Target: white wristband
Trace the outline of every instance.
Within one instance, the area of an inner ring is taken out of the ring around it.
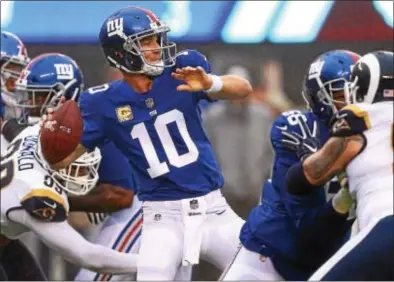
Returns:
[[[212,79],[212,86],[207,90],[205,91],[208,93],[213,93],[221,91],[223,84],[222,80],[219,76],[215,75],[213,75],[209,74],[209,75]]]

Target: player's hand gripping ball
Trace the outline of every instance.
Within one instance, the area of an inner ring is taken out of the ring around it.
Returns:
[[[46,121],[42,124],[40,136],[41,153],[47,162],[51,165],[55,164],[63,160],[71,154],[77,147],[80,142],[83,130],[83,123],[80,110],[76,102],[72,100],[66,102],[58,109],[54,112],[51,119]]]

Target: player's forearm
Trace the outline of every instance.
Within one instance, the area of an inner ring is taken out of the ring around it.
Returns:
[[[93,194],[95,195],[90,195],[74,197],[69,197],[69,203],[70,211],[73,212],[113,212],[111,211],[106,210],[106,207],[101,204],[103,203],[99,201],[103,199],[102,198],[101,196],[97,194]]]
[[[344,171],[349,162],[357,156],[361,151],[364,145],[364,139],[360,134],[347,137],[332,137],[327,142],[319,151],[307,157],[302,164],[298,163],[290,168],[286,176],[287,190],[290,194],[294,194],[299,195],[308,193],[314,189],[318,189],[320,185],[324,184],[338,174]]]
[[[322,149],[306,158],[306,159],[303,163],[303,168],[307,181],[314,185],[320,185],[325,183],[337,174],[343,171],[351,160],[353,160],[362,149],[364,144],[364,138],[360,135],[352,135],[354,136],[342,137],[333,137],[329,139]]]
[[[132,205],[133,199],[134,194],[130,191],[124,189],[110,184],[101,184],[95,189],[96,193],[84,196],[74,197],[69,197],[69,201],[70,211],[94,212],[95,213],[107,213],[116,212],[123,209],[128,208]]]
[[[240,77],[233,75],[224,75],[219,77],[221,79],[222,85],[221,90],[217,92],[209,92],[208,95],[211,99],[216,100],[234,100],[243,99],[247,98],[249,94],[251,94],[253,90],[252,87],[248,81]]]
[[[86,268],[94,272],[120,274],[128,274],[137,272],[137,261],[138,255],[132,254],[121,253],[100,245],[92,244],[86,240],[66,222],[55,223],[51,222],[42,222],[33,218],[24,211],[21,210],[9,213],[10,219],[23,224],[36,233],[47,246],[59,252],[68,260],[83,268]]]

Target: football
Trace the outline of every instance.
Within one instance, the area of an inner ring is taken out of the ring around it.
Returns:
[[[71,154],[76,148],[80,142],[83,130],[83,123],[80,110],[76,102],[72,100],[68,100],[53,114],[53,119],[45,123],[41,130],[40,138],[41,152],[46,161],[50,164],[55,164],[63,160]]]

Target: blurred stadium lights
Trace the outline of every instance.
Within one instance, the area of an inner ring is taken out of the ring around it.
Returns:
[[[240,1],[235,4],[235,6],[222,30],[221,37],[225,43],[257,43],[263,41],[267,35],[267,32],[270,28],[275,16],[282,5],[282,1]]]
[[[236,4],[222,32],[222,38],[225,43],[257,43],[262,42],[267,35],[269,40],[276,43],[309,42],[314,41],[335,1],[264,1],[260,2],[254,1],[241,1]]]
[[[11,21],[12,21],[13,13],[13,7],[14,1],[1,1],[1,27],[6,26],[8,26]]]
[[[192,16],[190,1],[168,1],[168,5],[167,9],[163,15],[161,16],[161,20],[165,22],[169,26],[171,30],[171,35],[174,37],[181,37],[186,35],[189,31],[191,26]]]
[[[380,13],[384,20],[387,25],[393,28],[393,4],[394,2],[391,0],[392,1],[383,0],[385,1],[380,1],[374,0],[374,6],[376,10]]]
[[[349,33],[336,35],[334,26],[328,26],[324,23],[334,21],[330,17],[334,4],[356,5],[355,9],[357,12],[357,2],[343,1],[335,1],[1,1],[1,28],[16,33],[27,43],[97,43],[97,36],[104,19],[112,12],[128,5],[142,6],[153,11],[167,23],[171,29],[170,38],[180,43],[201,43],[215,41],[222,41],[226,43],[258,43],[267,41],[273,43],[306,43],[318,40],[324,41],[325,37],[319,37],[328,27],[330,38],[334,37],[338,40],[360,40]],[[372,35],[381,38],[386,38],[387,30],[386,26],[393,28],[393,1],[378,1],[374,0],[366,12],[370,14],[378,14],[382,21],[375,23]],[[353,15],[341,14],[335,21],[341,22]],[[363,33],[358,32],[357,36]]]
[[[288,43],[295,42],[304,43],[313,42],[316,38],[334,4],[334,1],[290,1],[283,4],[285,4],[280,14],[276,18],[272,24],[273,28],[269,33],[268,38],[270,42],[279,43]]]

